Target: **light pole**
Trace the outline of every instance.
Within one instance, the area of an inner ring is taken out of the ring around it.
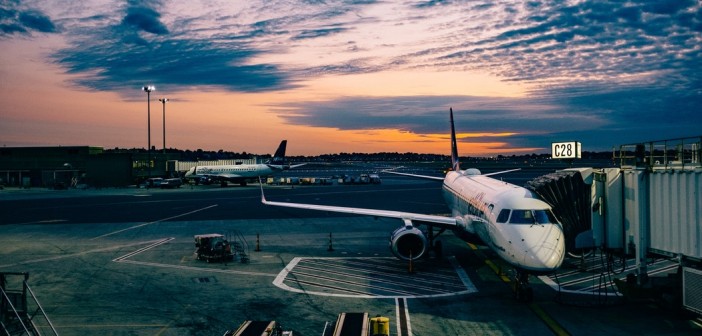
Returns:
[[[159,101],[162,102],[163,106],[163,152],[165,155],[166,151],[166,132],[165,113],[165,109],[166,103],[170,100],[167,98],[160,98]]]
[[[147,146],[148,160],[147,164],[148,166],[148,176],[150,179],[151,175],[151,149],[150,126],[150,93],[155,90],[155,87],[151,85],[147,86],[145,86],[141,89],[147,93],[147,120],[148,148]]]

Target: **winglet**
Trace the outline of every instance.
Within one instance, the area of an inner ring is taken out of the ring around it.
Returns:
[[[452,171],[460,171],[460,166],[457,148],[457,143],[454,123],[453,112],[451,107],[450,109],[450,113],[451,135],[451,149]]]
[[[263,184],[260,176],[258,177],[259,181],[259,184],[261,192],[261,201],[264,205],[265,204],[267,203],[267,199],[266,201],[263,189]]]

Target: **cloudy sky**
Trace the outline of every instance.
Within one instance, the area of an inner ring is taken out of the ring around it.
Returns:
[[[605,151],[621,144],[702,135],[702,10],[699,0],[625,1],[384,1],[362,0],[332,1],[223,1],[34,1],[0,0],[0,146],[30,146],[83,145],[127,148],[148,146],[148,107],[144,84],[157,87],[150,95],[151,145],[163,147],[163,104],[157,100],[166,96],[166,147],[271,153],[281,139],[289,139],[288,154],[309,155],[344,152],[399,152],[448,153],[448,110],[454,108],[460,153],[466,155],[549,153],[551,142],[578,140],[586,151]]]

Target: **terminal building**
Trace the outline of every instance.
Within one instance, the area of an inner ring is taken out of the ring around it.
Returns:
[[[168,176],[176,171],[169,171],[168,161],[177,161],[181,155],[172,153],[122,152],[105,152],[102,147],[80,146],[61,146],[57,147],[6,147],[0,148],[0,185],[27,188],[33,187],[60,188],[83,186],[98,187],[123,187],[137,184],[141,181],[151,176]]]
[[[152,177],[179,177],[190,168],[197,165],[248,164],[257,163],[257,159],[247,159],[187,162],[181,161],[181,154],[156,151],[148,152],[144,150],[138,152],[132,151],[105,151],[102,147],[80,146],[61,146],[57,147],[0,147],[0,186],[29,188],[36,187],[61,189],[71,187],[91,187],[98,188],[135,186]]]

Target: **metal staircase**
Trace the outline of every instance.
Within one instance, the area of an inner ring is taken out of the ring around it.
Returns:
[[[30,336],[49,335],[58,335],[58,334],[27,282],[29,276],[28,273],[20,273],[6,272],[0,274],[0,327],[6,336],[15,336],[26,335]]]
[[[249,247],[247,242],[243,235],[237,229],[229,234],[230,238],[229,240],[231,244],[235,258],[239,258],[241,263],[249,263]]]

